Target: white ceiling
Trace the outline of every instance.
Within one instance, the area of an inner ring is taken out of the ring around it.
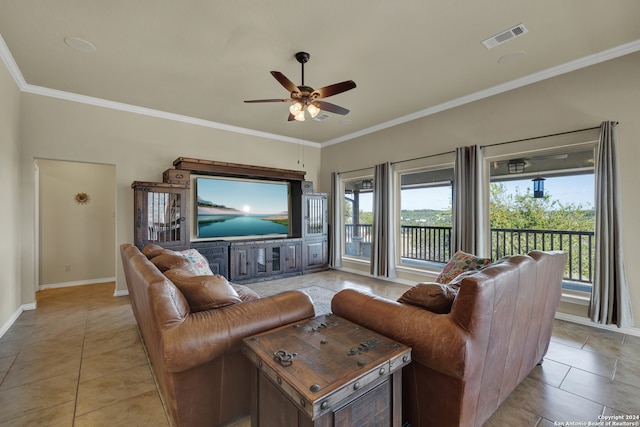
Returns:
[[[640,50],[640,1],[636,0],[403,0],[298,1],[286,0],[255,1],[241,0],[109,0],[0,0],[0,33],[7,47],[0,46],[5,62],[14,60],[24,80],[23,90],[101,103],[78,95],[168,113],[209,126],[267,135],[280,139],[331,144],[395,124],[620,55]],[[287,122],[289,103],[245,104],[243,99],[288,98],[288,93],[269,73],[272,69],[283,73],[296,84],[300,84],[300,65],[293,56],[298,51],[310,52],[312,58],[305,66],[305,84],[317,88],[346,80],[355,80],[357,88],[326,100],[352,110],[347,116],[334,115],[323,121]],[[522,22],[530,32],[488,51],[480,42]],[[64,37],[78,37],[94,44],[97,50],[91,54],[75,50],[64,44]],[[515,61],[499,62],[500,57],[522,51]]]

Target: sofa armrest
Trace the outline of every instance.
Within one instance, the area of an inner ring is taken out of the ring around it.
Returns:
[[[239,351],[242,339],[252,335],[315,316],[312,301],[308,295],[299,291],[286,291],[279,294],[216,309],[189,314],[181,324],[165,329],[162,333],[164,357],[167,369],[172,372],[181,372],[210,361],[229,351]]]
[[[352,289],[346,289],[336,294],[332,301],[332,309],[333,313],[363,326],[411,347],[413,361],[450,376],[460,378],[464,376],[466,363],[471,349],[467,333],[456,323],[452,319],[451,314],[436,314],[415,306],[404,304],[378,297],[368,293]]]

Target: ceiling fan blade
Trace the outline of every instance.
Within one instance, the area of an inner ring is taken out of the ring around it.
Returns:
[[[317,95],[318,98],[324,98],[332,96],[352,89],[356,87],[356,83],[351,80],[331,85],[315,90],[311,95]]]
[[[334,104],[323,101],[314,101],[313,104],[322,110],[342,115],[346,115],[351,111],[347,109]]]
[[[281,72],[275,71],[271,71],[271,73],[282,86],[290,92],[299,92],[299,90],[297,86],[283,74]]]
[[[248,103],[256,103],[275,102],[292,102],[292,99],[264,99],[260,100],[246,100],[243,102]]]

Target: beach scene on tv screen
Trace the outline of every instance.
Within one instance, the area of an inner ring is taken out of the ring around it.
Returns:
[[[272,235],[287,235],[289,230],[288,201],[288,184],[260,181],[254,181],[214,178],[196,178],[197,209],[197,238],[219,238]]]

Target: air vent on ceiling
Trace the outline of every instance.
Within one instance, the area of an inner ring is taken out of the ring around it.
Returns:
[[[524,34],[528,32],[527,28],[523,24],[519,24],[481,42],[487,49],[490,49],[508,41]]]
[[[313,120],[318,121],[322,121],[331,117],[330,115],[323,112],[322,113],[315,117]]]

